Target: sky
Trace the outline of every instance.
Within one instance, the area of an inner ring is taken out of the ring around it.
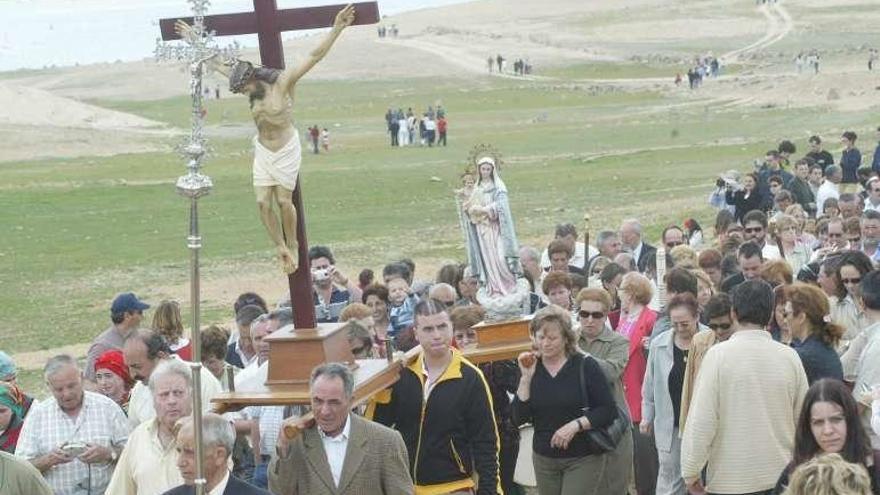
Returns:
[[[185,0],[0,0],[0,17],[2,24],[0,31],[0,71],[105,62],[138,60],[152,55],[159,32],[157,18],[189,15],[189,3]],[[388,15],[421,8],[461,3],[466,0],[379,0],[380,14]],[[212,0],[208,13],[223,13],[253,10],[252,0]],[[278,8],[287,8],[342,3],[346,0],[277,0]],[[257,46],[256,35],[222,39],[229,44],[236,38],[243,46]],[[287,32],[285,39],[294,35]]]

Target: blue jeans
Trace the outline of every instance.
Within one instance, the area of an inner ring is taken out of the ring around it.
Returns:
[[[264,462],[257,465],[254,469],[252,484],[260,488],[268,489],[268,476],[267,474],[268,462]]]

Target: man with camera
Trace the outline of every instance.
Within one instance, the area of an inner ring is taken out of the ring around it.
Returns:
[[[55,494],[103,493],[109,482],[118,458],[128,439],[129,431],[123,410],[112,400],[98,393],[83,390],[83,374],[75,359],[68,355],[59,355],[49,359],[44,368],[44,376],[52,397],[32,407],[24,423],[16,450],[16,456],[27,460],[42,474]]]
[[[353,301],[361,301],[361,289],[341,272],[336,269],[334,256],[327,246],[316,245],[311,247],[308,253],[313,283],[313,297],[315,301],[315,310],[317,323],[330,323],[338,321],[339,315],[343,308]]]

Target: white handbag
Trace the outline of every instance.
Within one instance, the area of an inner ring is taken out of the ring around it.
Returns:
[[[531,424],[526,424],[519,428],[520,435],[519,448],[513,479],[514,482],[522,486],[533,487],[537,487],[533,462],[533,441],[534,429]]]

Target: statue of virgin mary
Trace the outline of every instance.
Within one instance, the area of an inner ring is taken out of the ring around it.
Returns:
[[[490,153],[479,153],[473,163],[476,180],[470,192],[461,191],[461,215],[467,243],[469,271],[480,279],[481,288],[477,295],[478,301],[486,308],[490,318],[494,315],[496,319],[522,315],[523,298],[528,299],[528,284],[521,276],[522,272],[518,253],[519,249],[509,205],[507,188],[500,174],[500,164],[498,158]]]

